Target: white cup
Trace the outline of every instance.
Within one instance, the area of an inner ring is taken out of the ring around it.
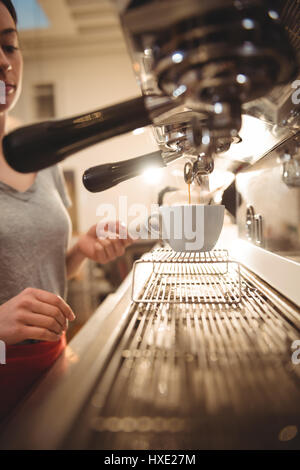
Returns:
[[[197,205],[161,206],[158,212],[149,217],[147,223],[147,229],[150,234],[168,242],[171,248],[177,252],[202,252],[212,250],[216,244],[220,235],[222,229],[224,218],[224,205],[204,205],[200,204]]]

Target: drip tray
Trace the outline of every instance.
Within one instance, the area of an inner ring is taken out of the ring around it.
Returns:
[[[152,302],[131,303],[126,327],[77,422],[76,428],[65,442],[65,448],[118,449],[184,449],[251,448],[255,449],[290,448],[299,448],[300,408],[299,366],[292,364],[292,343],[300,338],[299,328],[292,321],[282,303],[275,303],[247,277],[243,269],[241,278],[242,294],[237,302],[233,301],[234,291],[230,282],[231,298],[229,303],[211,302],[213,294],[207,291],[210,302],[194,302],[198,288],[189,277],[192,273],[184,273],[185,289],[189,285],[190,291],[183,300],[190,299],[188,303],[161,302],[160,289],[171,289],[168,272],[163,276],[159,269],[165,266],[167,271],[172,268],[172,263],[166,266],[162,264],[144,275],[147,281],[141,291],[146,301],[145,291]],[[220,281],[212,281],[208,273],[209,288],[220,288]],[[225,287],[228,272],[219,274]],[[206,265],[207,269],[213,269],[221,259],[217,256],[215,264]],[[183,287],[178,283],[172,288],[176,289]],[[171,254],[160,252],[161,257]],[[187,263],[183,269],[191,269]]]

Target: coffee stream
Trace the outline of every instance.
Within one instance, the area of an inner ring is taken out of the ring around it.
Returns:
[[[212,200],[211,201],[210,197],[208,201],[208,196],[212,194],[210,191],[210,185],[209,176],[202,176],[200,182],[201,180],[201,186],[199,182],[200,200],[201,202],[203,199],[203,203],[207,204],[211,204]],[[191,184],[188,184],[188,203],[190,206],[191,202]]]

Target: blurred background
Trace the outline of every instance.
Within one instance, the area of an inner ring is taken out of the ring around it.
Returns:
[[[117,15],[111,2],[107,0],[12,0],[18,12],[18,26],[21,46],[24,58],[24,75],[23,90],[20,100],[10,116],[8,130],[31,123],[51,119],[58,119],[98,109],[140,95],[140,89],[135,78]],[[147,173],[99,194],[90,194],[84,187],[81,181],[83,172],[89,167],[111,161],[123,160],[154,151],[157,147],[151,129],[145,128],[107,141],[76,154],[61,164],[73,204],[70,213],[73,223],[73,243],[78,236],[100,220],[95,216],[99,205],[109,203],[115,205],[117,217],[119,196],[128,196],[128,206],[137,202],[143,204],[150,210],[150,205],[157,202],[159,181],[162,188],[172,183],[165,181],[166,175],[165,170],[158,170],[153,177],[153,173]],[[133,261],[138,258],[154,244],[150,241],[144,241],[129,248],[123,258],[103,267],[88,261],[76,279],[70,281],[68,299],[77,316],[77,321],[69,332],[69,337],[73,336],[87,320],[107,295],[115,291],[131,269]]]

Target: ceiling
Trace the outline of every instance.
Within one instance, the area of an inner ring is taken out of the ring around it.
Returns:
[[[87,55],[97,52],[106,53],[123,52],[126,48],[117,13],[111,0],[37,0],[49,20],[49,27],[39,28],[38,21],[36,27],[32,29],[21,30],[20,35],[24,57],[51,56],[78,55],[82,54]]]

